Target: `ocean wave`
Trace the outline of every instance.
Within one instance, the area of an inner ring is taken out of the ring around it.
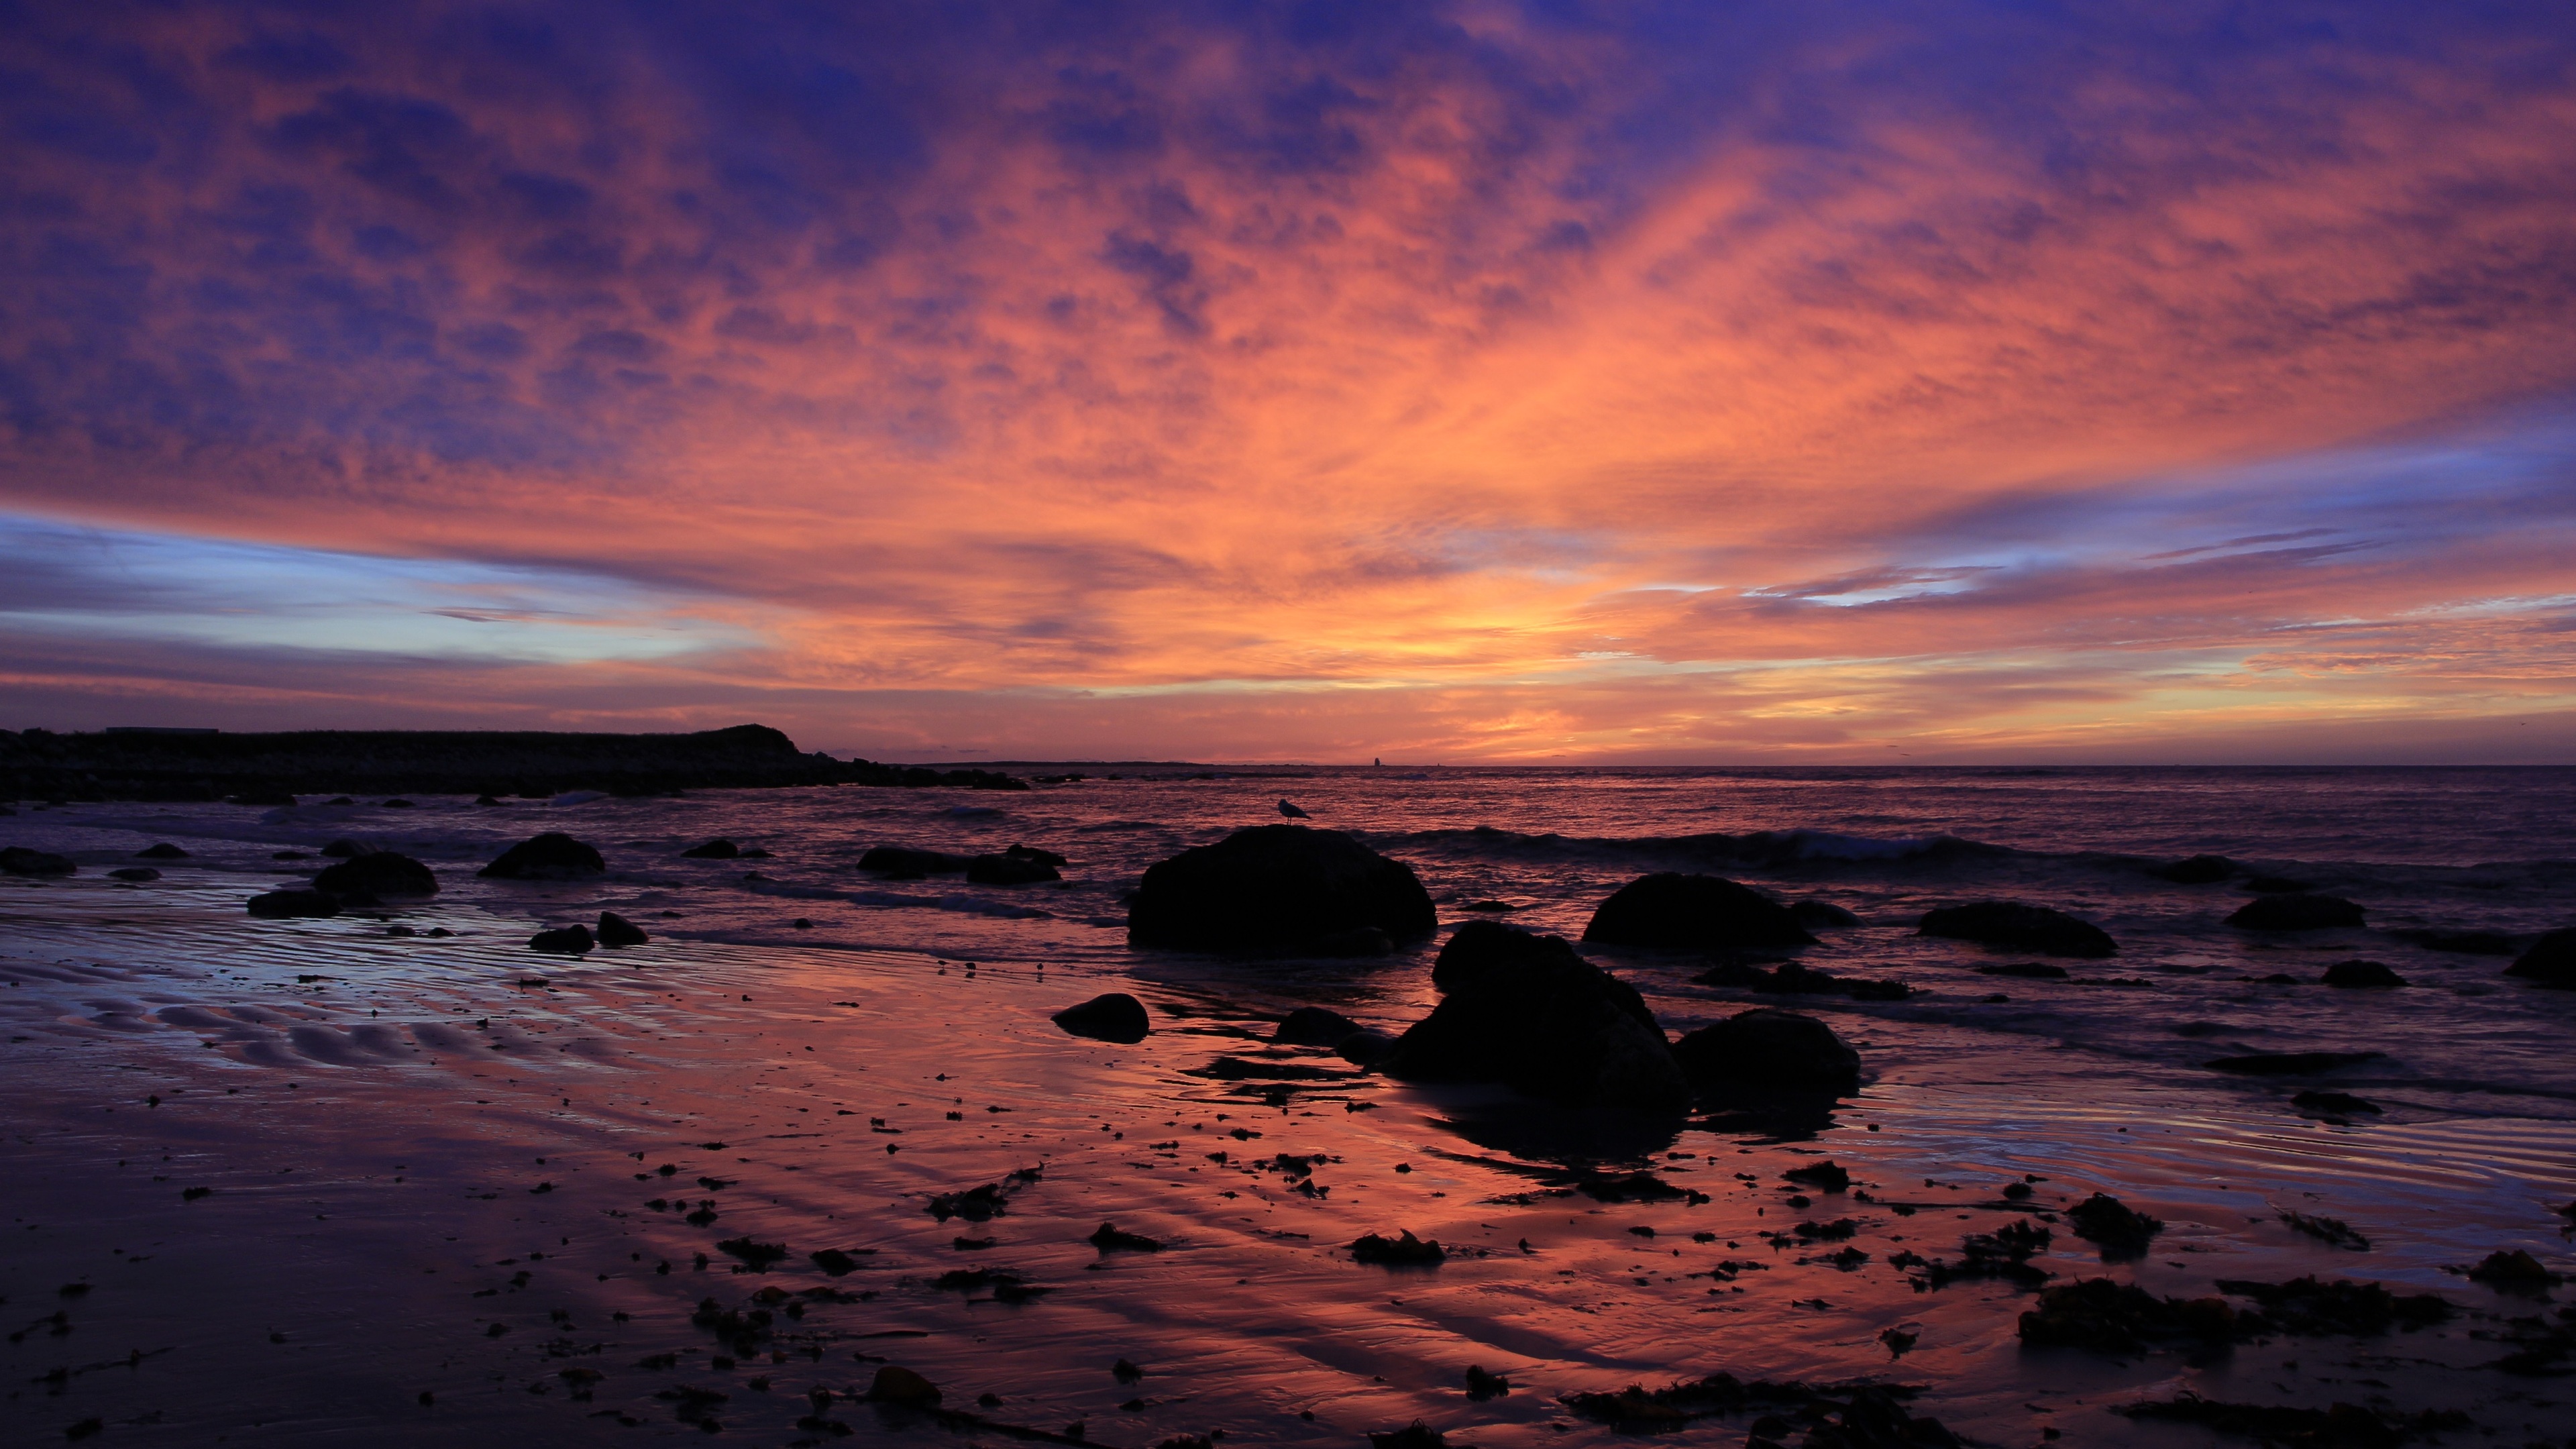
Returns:
[[[1536,856],[1621,856],[1684,864],[1713,864],[1775,868],[1832,863],[1946,862],[2013,857],[2025,852],[1946,834],[1876,837],[1807,829],[1730,834],[1715,832],[1679,836],[1591,837],[1509,831],[1490,826],[1465,830],[1445,829],[1373,837],[1379,845],[1528,858]]]

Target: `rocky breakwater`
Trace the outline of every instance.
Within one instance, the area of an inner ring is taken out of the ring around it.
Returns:
[[[1283,824],[1241,829],[1217,844],[1192,848],[1148,868],[1129,911],[1130,945],[1213,951],[1338,956],[1383,955],[1403,941],[1424,938],[1437,928],[1436,910],[1415,872],[1340,832]]]
[[[203,733],[0,731],[0,799],[212,801],[274,806],[306,794],[434,794],[547,796],[577,789],[638,796],[696,789],[839,785],[1028,789],[1027,782],[991,771],[896,766],[801,751],[786,734],[766,726],[749,724],[682,735],[482,731],[307,731],[264,733]]]

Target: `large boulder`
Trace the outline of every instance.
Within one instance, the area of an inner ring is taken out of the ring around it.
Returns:
[[[1815,940],[1786,907],[1743,885],[1715,876],[1663,872],[1644,876],[1619,889],[1599,906],[1582,935],[1586,942],[1656,948],[1721,949],[1760,948],[1814,944]]]
[[[2173,883],[2190,885],[2211,884],[2226,880],[2235,874],[2238,868],[2233,861],[2223,855],[2201,854],[2165,864],[2148,867],[2147,873]]]
[[[2530,980],[2542,986],[2559,989],[2576,989],[2576,927],[2551,931],[2544,935],[2505,971],[2508,976]]]
[[[1848,1089],[1858,1084],[1859,1054],[1817,1018],[1770,1008],[1756,1008],[1683,1036],[1674,1046],[1674,1056],[1695,1085]]]
[[[1975,942],[1999,949],[2085,959],[2100,959],[2116,956],[2118,947],[2111,937],[2097,926],[2056,909],[2017,902],[1987,901],[1929,911],[1918,926],[1921,935]]]
[[[527,880],[573,880],[597,877],[605,874],[605,864],[597,849],[562,832],[548,832],[515,845],[477,873],[484,878]]]
[[[0,848],[0,873],[31,877],[73,876],[77,870],[76,864],[67,857],[22,847]]]
[[[418,860],[393,852],[379,851],[351,857],[321,871],[314,881],[315,888],[337,895],[424,896],[437,894],[439,885],[433,870]]]
[[[1634,989],[1591,964],[1560,937],[1542,936],[1479,919],[1462,925],[1440,953],[1432,978],[1443,998],[1429,1016],[1411,1026],[1377,1064],[1379,1071],[1403,1080],[1497,1082],[1541,1099],[1581,1107],[1679,1108],[1689,1099],[1688,1085],[1659,1024]]]
[[[2364,908],[2348,900],[2330,895],[2303,892],[2261,896],[2250,901],[2226,918],[2226,924],[2246,929],[2273,931],[2294,931],[2361,926],[2364,922]]]
[[[1414,871],[1340,832],[1279,823],[1240,830],[1216,844],[1187,850],[1148,868],[1129,911],[1129,938],[1131,945],[1209,950],[1295,950],[1320,940],[1349,940],[1354,933],[1373,929],[1396,941],[1426,936],[1438,927],[1434,906]]]
[[[1101,995],[1053,1014],[1051,1020],[1068,1034],[1125,1044],[1141,1042],[1151,1031],[1150,1019],[1143,1003],[1129,993],[1114,992]]]

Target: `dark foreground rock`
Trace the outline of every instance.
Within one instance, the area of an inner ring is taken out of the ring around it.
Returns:
[[[2396,988],[2408,985],[2405,978],[2383,963],[2357,959],[2340,962],[2329,966],[2321,979],[2325,986],[2341,988]]]
[[[111,870],[107,873],[111,878],[131,883],[144,883],[160,879],[162,874],[156,869],[148,867],[124,867]]]
[[[547,832],[511,847],[477,874],[485,878],[527,880],[579,880],[605,875],[605,864],[597,849],[562,832]]]
[[[321,871],[314,881],[315,888],[338,895],[369,894],[377,896],[427,896],[436,894],[440,886],[432,869],[416,859],[393,852],[379,851],[351,857]]]
[[[1697,984],[1746,989],[1760,994],[1837,996],[1861,1000],[1903,1000],[1915,993],[1911,987],[1895,980],[1843,977],[1809,967],[1798,961],[1783,961],[1766,968],[1742,961],[1725,961],[1691,978]]]
[[[1578,1107],[1679,1108],[1689,1097],[1688,1085],[1662,1030],[1635,990],[1581,957],[1561,937],[1539,936],[1491,921],[1475,920],[1462,925],[1440,953],[1432,977],[1443,998],[1430,1015],[1407,1030],[1377,1065],[1379,1070],[1398,1079],[1433,1082],[1498,1082],[1537,1098]]]
[[[596,935],[600,945],[612,948],[620,948],[647,944],[651,939],[649,933],[618,913],[603,910],[599,916]]]
[[[0,873],[25,877],[61,877],[75,875],[77,864],[63,856],[22,847],[0,848]]]
[[[2001,949],[2083,959],[2104,959],[2116,956],[2118,947],[2111,937],[2097,926],[2061,911],[2019,902],[1987,901],[1933,910],[1923,917],[1918,931],[1925,936],[1964,940]]]
[[[2106,1260],[2141,1256],[2164,1224],[2160,1219],[2132,1210],[2115,1197],[2097,1192],[2064,1214],[2076,1235],[2097,1244]]]
[[[340,910],[340,901],[331,894],[311,889],[285,889],[266,893],[250,898],[246,907],[249,915],[262,919],[315,918],[336,916]]]
[[[2228,925],[2251,930],[2296,931],[2363,926],[2364,908],[2341,897],[2305,892],[2261,896],[2246,903],[2225,920]]]
[[[2559,989],[2576,989],[2576,927],[2552,931],[2544,935],[2506,970],[2505,975],[2532,981],[2542,986]]]
[[[530,949],[551,954],[581,955],[591,951],[598,944],[586,925],[576,924],[570,926],[542,931],[533,936],[528,943]]]
[[[1311,943],[1350,938],[1352,933],[1373,929],[1395,942],[1423,937],[1437,928],[1436,909],[1411,867],[1379,854],[1342,832],[1283,824],[1246,828],[1216,844],[1190,849],[1148,868],[1129,912],[1129,938],[1131,945],[1204,950],[1294,951]]]
[[[1702,1085],[1844,1089],[1858,1084],[1859,1055],[1816,1018],[1769,1008],[1756,1008],[1683,1036],[1673,1050],[1692,1083]]]
[[[1360,1024],[1337,1012],[1325,1008],[1309,1006],[1295,1009],[1282,1020],[1271,1039],[1277,1044],[1334,1047],[1362,1030]]]
[[[1751,889],[1717,876],[1662,872],[1644,876],[1619,889],[1599,906],[1582,935],[1585,942],[1665,949],[1746,949],[1815,944],[1815,940],[1788,908]]]
[[[193,801],[231,800],[246,805],[291,805],[296,794],[544,796],[581,789],[620,795],[664,794],[689,789],[854,785],[1025,790],[1027,782],[991,771],[897,766],[802,752],[786,734],[763,725],[684,734],[624,734],[539,732],[325,731],[193,735],[59,734],[44,730],[0,731],[0,798]]]
[[[681,852],[682,858],[705,859],[735,859],[741,854],[738,844],[728,838],[718,837]]]
[[[1150,1019],[1143,1003],[1128,993],[1106,993],[1054,1014],[1050,1019],[1068,1034],[1124,1044],[1142,1041],[1151,1031]]]

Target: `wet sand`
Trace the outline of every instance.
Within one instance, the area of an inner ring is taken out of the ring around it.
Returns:
[[[575,960],[529,953],[528,932],[600,899],[595,887],[559,887],[521,919],[458,903],[399,912],[409,938],[366,916],[288,923],[244,920],[238,889],[177,872],[148,892],[82,879],[0,891],[0,989],[12,1190],[0,1266],[14,1434],[36,1443],[95,1424],[99,1443],[624,1442],[721,1431],[756,1444],[866,1437],[1002,1442],[1014,1428],[1122,1447],[1223,1430],[1226,1441],[1352,1444],[1419,1419],[1459,1443],[1509,1447],[1614,1436],[1564,1397],[1706,1376],[1914,1386],[1911,1408],[1984,1445],[2253,1443],[2110,1411],[2187,1391],[2230,1402],[2465,1412],[2457,1442],[2560,1443],[2576,1432],[2575,1358],[2536,1375],[2489,1368],[2558,1309],[2445,1271],[2514,1246],[2571,1267],[2558,1223],[2576,1143],[2560,1124],[2520,1119],[2342,1124],[2289,1117],[2216,1086],[2127,1075],[2088,1085],[2043,1048],[1924,1021],[1836,1018],[1863,1050],[1869,1081],[1805,1135],[1729,1120],[1649,1136],[1596,1170],[1645,1170],[1704,1201],[1600,1202],[1528,1132],[1530,1114],[1497,1093],[1407,1088],[1260,1038],[1286,1004],[1333,1001],[1373,1025],[1401,1025],[1428,1004],[1425,981],[1165,962],[1150,977],[810,946],[752,947],[673,939]],[[2107,1272],[2166,1296],[2201,1297],[2218,1280],[2345,1276],[2443,1296],[2460,1310],[2447,1324],[2373,1337],[2273,1337],[2222,1352],[2027,1349],[2015,1329],[2035,1295],[2005,1280],[1923,1288],[1892,1256],[1956,1259],[1961,1238],[2030,1219],[2054,1231],[2032,1262],[2060,1283]],[[2167,1220],[2144,1259],[2108,1269],[2057,1211],[2099,1190]],[[1108,988],[1145,997],[1158,1030],[1134,1047],[1069,1038],[1048,1014]],[[889,1362],[926,1375],[951,1418],[851,1400]],[[1437,1268],[1359,1265],[1351,1241],[1406,1229],[1447,1247]],[[2336,1249],[2283,1225],[2286,1210],[2348,1219],[2370,1250]],[[933,1197],[994,1183],[1007,1198],[989,1221],[933,1215]],[[1695,1419],[1677,1438],[1741,1444],[1757,1411]],[[1829,1157],[1850,1171],[1854,1191],[1802,1190],[1782,1173]],[[1102,1223],[1164,1243],[1155,1253],[1093,1246]],[[1470,1399],[1469,1367],[1509,1378],[1509,1394]],[[1853,1236],[1800,1240],[1794,1225],[1846,1219]],[[1291,1078],[1206,1073],[1222,1057]],[[810,1256],[831,1248],[855,1260],[835,1275]]]

